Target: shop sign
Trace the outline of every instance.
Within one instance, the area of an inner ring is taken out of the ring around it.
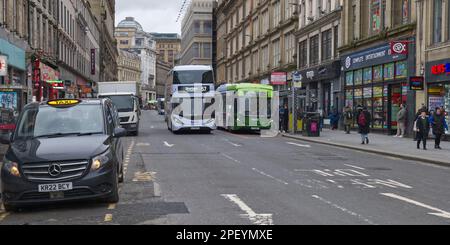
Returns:
[[[379,65],[407,59],[407,52],[403,51],[402,49],[398,48],[398,52],[392,52],[390,43],[387,45],[380,46],[370,49],[349,55],[344,57],[342,61],[343,67],[345,71],[358,69],[373,66]]]
[[[440,75],[445,74],[450,75],[450,63],[445,63],[447,64],[440,64],[432,66],[431,71],[432,74],[435,75]]]
[[[285,72],[273,72],[271,76],[271,84],[274,85],[286,85],[287,83],[287,73]]]
[[[440,60],[429,62],[426,65],[426,69],[425,67],[426,73],[426,82],[428,83],[445,82],[449,81],[450,77],[450,60],[448,59],[443,59],[445,60]]]
[[[96,49],[91,49],[91,75],[95,75],[96,73]]]
[[[45,81],[49,84],[50,84],[53,89],[62,90],[64,90],[65,86],[64,88],[64,81],[58,80],[54,80],[56,81]]]
[[[410,90],[415,91],[423,91],[424,89],[424,77],[410,77]]]
[[[8,67],[7,66],[7,57],[5,56],[0,56],[0,76],[7,76]]]
[[[323,65],[318,67],[307,69],[301,71],[300,70],[298,75],[302,79],[299,81],[304,82],[310,82],[323,80],[332,79],[336,78],[340,76],[341,65],[341,61],[336,61],[332,63],[327,65]]]
[[[293,72],[292,77],[294,82],[301,82],[303,78],[302,74],[298,71],[294,71],[296,72]]]
[[[406,41],[394,41],[390,43],[391,47],[391,52],[392,54],[396,54],[407,55],[408,53],[408,42]]]
[[[265,85],[269,85],[270,83],[269,79],[266,78],[261,80],[261,84]]]
[[[60,76],[59,72],[48,66],[42,63],[41,62],[40,66],[42,78],[43,81],[50,81],[59,80],[59,76]]]

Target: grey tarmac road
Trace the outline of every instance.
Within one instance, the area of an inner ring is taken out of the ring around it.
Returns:
[[[18,213],[6,213],[0,209],[0,224],[93,224],[204,225],[326,225],[345,225],[450,224],[450,169],[429,164],[398,159],[377,155],[296,141],[280,137],[262,138],[254,134],[234,134],[223,131],[216,131],[211,134],[189,134],[173,135],[167,129],[162,117],[153,112],[144,112],[140,136],[125,138],[128,162],[125,182],[121,187],[121,201],[116,205],[100,204],[91,202],[40,207],[24,210]]]

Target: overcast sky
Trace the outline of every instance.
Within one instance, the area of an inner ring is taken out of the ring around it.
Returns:
[[[116,26],[122,20],[129,16],[131,17],[135,17],[137,21],[141,24],[146,32],[158,32],[181,33],[181,19],[177,24],[176,20],[183,1],[184,0],[116,0]]]

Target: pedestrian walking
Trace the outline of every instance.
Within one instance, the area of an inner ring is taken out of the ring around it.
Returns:
[[[442,112],[442,108],[436,108],[436,109],[434,113],[430,118],[429,120],[433,130],[433,134],[435,137],[435,149],[437,149],[441,150],[442,148],[440,147],[441,141],[442,136],[444,135],[446,130],[448,131],[448,126],[446,122],[445,116]]]
[[[338,128],[340,117],[339,113],[337,109],[333,109],[333,111],[330,115],[329,120],[330,118],[331,129],[333,130],[337,130]]]
[[[346,134],[350,134],[351,128],[353,124],[353,114],[352,109],[348,106],[347,105],[344,109],[343,115],[344,121],[345,130]]]
[[[397,124],[398,122],[397,129],[397,134],[393,137],[397,137],[404,138],[406,129],[407,115],[406,105],[402,104],[398,113],[397,114]]]
[[[280,107],[280,132],[285,133],[288,131],[288,121],[289,111],[288,106],[286,103],[284,106]]]
[[[417,120],[418,120],[422,113],[422,111],[425,111],[428,117],[428,110],[427,108],[423,103],[421,109],[418,110],[415,116],[413,124],[415,125]],[[414,130],[414,137],[413,141],[417,141],[418,139],[417,135],[417,131]]]
[[[429,134],[430,128],[430,123],[428,115],[427,117],[427,112],[426,110],[422,110],[420,115],[417,119],[414,126],[414,131],[416,132],[417,142],[417,149],[420,149],[421,141],[423,144],[423,149],[427,151],[427,139]]]
[[[363,109],[359,111],[357,118],[358,122],[359,132],[361,134],[362,144],[369,144],[370,142],[369,137],[371,120],[371,116],[369,112],[368,111],[367,107],[363,107]]]

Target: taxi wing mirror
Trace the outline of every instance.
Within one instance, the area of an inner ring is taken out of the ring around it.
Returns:
[[[114,131],[114,135],[112,135],[116,138],[119,138],[124,137],[128,134],[127,133],[126,129],[119,127],[121,128],[115,128]]]
[[[1,134],[0,137],[0,143],[5,145],[9,145],[12,141],[12,134],[10,133],[6,134]]]

